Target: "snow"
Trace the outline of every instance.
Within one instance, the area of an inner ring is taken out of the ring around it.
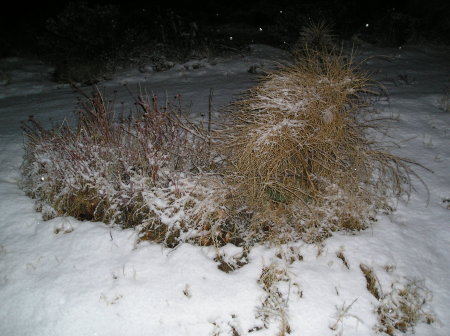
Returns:
[[[415,188],[409,200],[400,200],[394,213],[379,216],[370,229],[353,235],[337,232],[320,246],[300,242],[284,246],[256,246],[247,254],[248,263],[232,272],[226,273],[218,269],[217,254],[227,263],[243,254],[241,249],[229,244],[219,250],[183,244],[172,250],[147,242],[136,243],[135,231],[114,229],[102,223],[82,222],[66,216],[43,222],[33,203],[18,187],[23,141],[19,123],[31,114],[45,122],[50,118],[57,122],[72,118],[71,112],[75,108],[76,96],[69,87],[49,81],[52,69],[36,61],[14,58],[0,60],[0,66],[7,79],[0,84],[0,335],[70,336],[75,335],[237,335],[276,335],[279,321],[273,318],[265,329],[260,315],[267,294],[259,280],[264,267],[276,265],[287,270],[287,278],[275,284],[286,301],[286,311],[292,335],[374,335],[377,322],[376,308],[380,303],[368,292],[360,264],[371,266],[385,295],[395,286],[411,280],[421,281],[432,294],[424,309],[436,316],[433,324],[419,323],[415,328],[415,335],[450,335],[450,253],[450,211],[444,201],[450,198],[450,113],[443,111],[439,105],[445,88],[450,82],[450,49],[408,46],[399,49],[381,49],[368,46],[361,49],[361,58],[384,54],[390,58],[370,58],[367,67],[389,91],[389,99],[381,99],[376,103],[382,115],[394,116],[399,120],[391,124],[389,135],[377,134],[381,141],[398,143],[392,150],[395,154],[409,158],[430,169],[414,168],[430,192],[415,178]],[[208,108],[210,89],[214,90],[214,120],[221,121],[220,108],[250,86],[257,77],[247,72],[252,65],[269,69],[289,59],[283,51],[257,44],[249,55],[180,65],[161,73],[128,70],[101,84],[109,89],[118,89],[119,99],[126,99],[127,91],[121,86],[126,82],[131,89],[141,87],[162,97],[181,95],[183,104],[197,120],[202,120]],[[349,267],[337,256],[338,251],[344,255]]]

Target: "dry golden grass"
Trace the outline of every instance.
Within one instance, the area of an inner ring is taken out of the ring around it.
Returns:
[[[292,197],[305,200],[314,199],[321,189],[318,178],[338,174],[343,178],[350,178],[357,174],[365,173],[363,169],[355,170],[360,162],[355,157],[356,146],[361,145],[362,136],[355,126],[355,122],[351,113],[355,95],[365,89],[366,78],[359,78],[354,76],[352,69],[336,62],[335,58],[329,57],[330,64],[322,65],[315,59],[308,59],[309,63],[293,66],[268,76],[261,84],[249,91],[248,96],[234,104],[233,122],[230,131],[231,162],[243,179],[242,180],[252,197],[259,201],[263,198],[269,198],[279,203],[287,203]]]
[[[338,252],[337,250],[336,256],[340,259],[341,259],[344,265],[347,269],[350,269],[350,267],[347,259],[344,254],[344,250],[342,247]]]
[[[228,127],[218,132],[217,138],[228,164],[225,178],[228,184],[235,187],[234,199],[237,204],[246,204],[252,212],[251,226],[275,236],[284,242],[283,233],[287,239],[300,236],[307,241],[317,241],[329,236],[331,231],[342,229],[355,231],[365,228],[368,220],[380,207],[388,208],[387,196],[399,196],[409,184],[410,169],[404,160],[377,148],[376,144],[366,138],[365,130],[373,126],[369,122],[363,121],[359,113],[367,104],[365,97],[371,90],[370,78],[345,57],[319,52],[310,52],[302,61],[269,75],[247,92],[246,96],[231,105],[231,121]]]
[[[369,267],[363,264],[360,264],[360,268],[366,280],[366,285],[369,292],[378,300],[382,299],[381,287],[377,278],[372,268]]]

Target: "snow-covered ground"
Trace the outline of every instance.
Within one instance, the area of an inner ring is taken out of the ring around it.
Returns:
[[[381,113],[398,118],[383,141],[397,143],[391,151],[414,160],[431,170],[414,168],[429,189],[429,194],[417,179],[409,201],[401,200],[393,213],[379,216],[371,228],[354,235],[337,233],[319,246],[299,242],[288,246],[256,246],[249,253],[248,264],[230,273],[219,270],[214,259],[219,252],[226,259],[243,254],[241,249],[229,244],[220,250],[183,244],[172,250],[147,241],[136,245],[134,231],[111,228],[102,223],[81,222],[69,217],[43,221],[33,207],[34,203],[18,187],[23,150],[20,122],[32,114],[42,121],[71,118],[77,97],[69,87],[49,81],[51,68],[34,61],[12,58],[0,60],[2,75],[0,82],[0,335],[66,336],[77,335],[133,336],[150,335],[277,335],[284,315],[290,327],[290,335],[375,335],[378,321],[376,310],[381,303],[368,291],[361,264],[371,268],[378,279],[380,295],[388,301],[390,293],[408,283],[417,285],[418,293],[427,299],[422,312],[434,315],[435,323],[418,323],[415,328],[415,335],[450,335],[450,144],[450,113],[442,110],[440,106],[444,90],[450,83],[450,50],[445,48],[405,47],[401,50],[366,47],[361,50],[362,57],[382,55],[390,58],[371,58],[367,66],[390,93],[376,103]],[[199,120],[207,110],[210,89],[214,90],[214,119],[221,120],[219,108],[230,101],[254,82],[256,76],[248,72],[249,68],[270,69],[289,58],[284,52],[265,46],[253,46],[249,55],[194,64],[178,65],[166,72],[154,73],[135,70],[124,71],[101,85],[110,90],[118,89],[119,100],[128,96],[122,84],[128,83],[131,90],[145,89],[168,99],[179,94],[186,110]],[[272,295],[261,279],[262,271],[278,275]],[[282,298],[277,311],[269,303]]]

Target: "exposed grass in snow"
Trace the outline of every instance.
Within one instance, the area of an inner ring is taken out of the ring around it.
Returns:
[[[379,318],[379,323],[377,326],[377,331],[387,334],[391,336],[399,334],[398,332],[404,333],[414,331],[415,324],[422,323],[430,324],[435,322],[435,316],[424,307],[431,299],[431,293],[421,281],[413,280],[407,280],[405,284],[396,283],[392,284],[392,290],[387,294],[380,298],[380,304],[377,309],[377,313]]]
[[[378,316],[378,324],[374,327],[378,333],[385,334],[392,336],[407,332],[414,331],[415,325],[422,322],[430,324],[435,322],[434,314],[431,313],[426,306],[432,299],[431,293],[426,287],[423,281],[407,279],[403,279],[400,281],[395,281],[390,284],[389,292],[384,295],[380,282],[372,268],[361,263],[360,268],[364,275],[367,285],[367,289],[379,302],[376,312]],[[392,265],[387,265],[384,270],[389,273],[393,271]]]
[[[368,291],[378,300],[380,300],[382,296],[381,290],[378,279],[377,278],[373,270],[369,267],[361,263],[360,268],[363,273],[366,280],[367,288]]]
[[[258,311],[258,315],[264,323],[265,328],[268,328],[272,320],[276,321],[278,325],[278,330],[277,335],[282,336],[292,333],[289,324],[287,310],[290,291],[290,280],[286,268],[276,263],[271,263],[271,264],[263,268],[258,282],[262,287],[266,294],[261,306]]]

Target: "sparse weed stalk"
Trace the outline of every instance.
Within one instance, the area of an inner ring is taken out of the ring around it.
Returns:
[[[344,321],[345,319],[350,317],[357,320],[357,321],[362,322],[360,318],[359,317],[355,315],[350,313],[350,310],[357,300],[358,299],[354,299],[351,304],[347,305],[346,306],[345,301],[340,307],[336,306],[336,314],[335,316],[336,320],[334,323],[330,324],[329,328],[334,331],[336,331],[339,333],[336,335],[343,335],[343,329]]]
[[[264,324],[264,328],[268,328],[270,323],[274,321],[278,323],[278,336],[284,336],[291,333],[291,330],[288,319],[288,304],[290,288],[290,278],[287,269],[287,265],[273,263],[268,266],[264,267],[258,281],[266,293],[261,306],[258,311],[258,316]],[[283,286],[285,284],[288,286]]]

